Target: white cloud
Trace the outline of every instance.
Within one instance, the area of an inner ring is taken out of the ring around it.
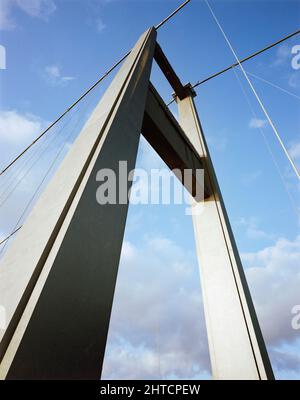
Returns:
[[[98,32],[102,32],[106,27],[105,23],[103,22],[102,18],[98,17],[100,18],[97,18],[96,23],[96,28]]]
[[[53,0],[1,0],[0,7],[0,30],[8,30],[16,28],[16,23],[12,14],[14,9],[18,9],[30,16],[33,17],[39,18],[44,20],[48,20],[49,16],[56,10],[56,6]]]
[[[274,235],[271,233],[265,231],[259,227],[259,223],[258,219],[254,217],[249,217],[251,218],[242,218],[236,222],[236,226],[241,227],[245,230],[246,236],[250,239],[258,240],[257,239],[263,240],[267,240],[274,239]]]
[[[0,30],[10,30],[14,28],[15,27],[15,23],[10,14],[11,8],[11,4],[10,0],[2,0],[0,3]]]
[[[296,348],[286,349],[282,350],[282,348],[272,347],[270,350],[270,356],[272,360],[273,368],[275,375],[278,379],[293,380],[299,380],[300,376],[300,360],[299,351],[297,351],[297,346]]]
[[[155,379],[210,378],[210,368],[205,327],[200,290],[196,277],[194,259],[185,250],[166,238],[156,238],[148,237],[137,247],[128,241],[124,242],[112,315],[102,379]],[[241,254],[245,266],[247,278],[274,369],[278,378],[300,376],[298,346],[300,332],[292,329],[291,320],[293,316],[291,312],[293,306],[300,303],[299,289],[300,285],[300,235],[294,240],[280,239],[275,244],[257,252]]]
[[[157,153],[151,146],[145,138],[141,135],[139,147],[138,161],[139,167],[147,170],[148,171],[152,171],[150,170],[154,168],[158,169],[163,168],[167,165],[164,162]]]
[[[169,239],[161,237],[145,237],[138,247],[125,240],[123,247],[110,327],[102,377],[104,379],[181,378],[189,378],[210,377],[210,366],[206,333],[197,267],[194,257]]]
[[[102,375],[102,379],[120,379],[120,375],[126,379],[136,379],[137,376],[144,377],[150,377],[160,379],[158,366],[160,361],[158,355],[151,349],[147,349],[141,344],[137,346],[132,346],[130,342],[129,343],[121,339],[120,341],[113,346],[109,346],[106,355],[105,371]]]
[[[47,168],[47,164],[44,165],[41,156],[40,148],[38,143],[33,151],[20,159],[9,172],[1,177],[0,197],[1,209],[0,207],[1,237],[6,236],[12,232],[26,204],[29,204],[40,177]],[[1,170],[5,167],[29,144],[41,133],[48,123],[35,115],[28,113],[23,113],[16,110],[0,110],[0,158]],[[34,169],[30,167],[39,159],[39,164]],[[30,206],[25,214],[27,215],[31,208]],[[36,153],[39,147],[39,155]],[[14,238],[13,236],[8,245]],[[4,254],[2,251],[0,257]]]
[[[274,66],[280,66],[284,64],[292,59],[291,47],[285,44],[284,44],[280,46],[279,46],[276,53],[275,59],[273,63]]]
[[[225,132],[225,135],[217,135],[211,136],[213,135],[208,135],[207,138],[208,144],[216,150],[216,151],[221,152],[225,151],[226,148],[228,144],[228,140]]]
[[[279,239],[275,244],[255,253],[247,253],[242,255],[243,262],[246,267],[246,273],[256,308],[267,343],[273,346],[295,341],[300,338],[300,332],[292,328],[291,321],[293,316],[291,311],[293,306],[300,303],[300,267],[299,263],[300,255],[300,235],[295,240]]]
[[[300,142],[296,143],[295,143],[290,146],[289,151],[290,154],[292,158],[297,159],[299,159],[300,157]]]
[[[10,143],[15,143],[19,144],[23,142],[27,142],[41,132],[43,127],[45,123],[38,117],[34,115],[27,113],[23,114],[18,112],[15,110],[10,110],[6,111],[0,111],[0,136],[3,141]]]
[[[38,18],[46,19],[56,10],[56,6],[53,0],[16,0],[17,5],[21,8],[24,12],[33,17],[40,17]]]
[[[242,182],[246,185],[250,185],[257,181],[257,180],[261,178],[262,174],[262,172],[261,170],[257,170],[257,171],[250,172],[242,175]]]
[[[273,238],[273,235],[269,234],[263,230],[255,227],[248,227],[247,232],[247,236],[251,239],[264,239],[268,240]]]
[[[63,86],[69,82],[75,79],[75,77],[71,76],[64,76],[62,75],[60,67],[57,65],[48,65],[50,66],[46,66],[44,72],[44,76],[47,82],[48,83],[55,86]]]
[[[255,129],[259,129],[264,127],[268,124],[267,120],[263,119],[256,118],[252,118],[249,123],[249,128]]]
[[[0,242],[4,240],[7,236],[8,235],[0,230]]]
[[[296,89],[300,87],[300,75],[299,71],[297,71],[291,74],[290,75],[288,79],[288,84],[291,88]]]

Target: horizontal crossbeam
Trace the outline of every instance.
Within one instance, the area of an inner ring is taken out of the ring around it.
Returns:
[[[158,43],[156,43],[155,51],[154,54],[154,58],[163,73],[173,89],[175,93],[179,99],[182,99],[186,97],[186,92],[184,86],[181,82],[167,58]]]
[[[192,187],[186,182],[182,182],[190,193],[194,196],[195,193],[201,193],[199,190],[196,192],[197,185],[200,183],[196,181],[196,169],[204,169],[202,160],[182,129],[177,121],[164,102],[152,84],[150,82],[142,128],[142,134],[163,160],[167,164],[170,169],[179,169],[182,173],[182,177],[184,169],[191,169],[193,173],[193,178]],[[210,192],[205,183],[204,190],[204,198],[209,197]]]

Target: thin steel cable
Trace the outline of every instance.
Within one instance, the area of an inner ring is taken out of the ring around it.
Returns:
[[[248,71],[246,71],[248,75],[249,75],[255,78],[256,79],[261,81],[283,92],[299,100],[300,100],[300,96],[296,95],[296,94],[289,91],[267,80],[258,76],[255,74],[251,73]]]
[[[55,164],[65,147],[66,143],[64,140],[51,163],[39,184],[35,190],[33,194],[27,203],[20,216],[13,229],[11,234],[0,243],[4,243],[4,245],[0,251],[0,256],[1,256],[7,245],[11,237],[18,231],[22,228],[22,225],[18,227],[23,218],[26,214],[30,206],[40,190],[47,177],[51,171]],[[71,136],[74,130],[70,130],[69,134],[68,134],[66,139],[68,140]]]
[[[38,141],[57,123],[73,108],[89,93],[101,82],[114,70],[128,57],[131,52],[131,49],[122,57],[111,67],[90,87],[67,109],[52,123],[48,127],[30,144],[20,153],[0,172],[0,176],[2,175],[21,157]],[[183,7],[187,5],[191,0],[187,0],[182,4],[166,18],[159,23],[155,27],[156,31],[180,11]]]
[[[84,104],[84,109],[74,109],[73,113],[68,115],[68,119],[64,121],[62,125],[56,131],[52,136],[48,136],[39,148],[19,167],[17,174],[13,174],[11,178],[5,188],[0,194],[0,209],[12,194],[18,186],[28,174],[36,163],[38,163],[45,153],[47,149],[48,150],[52,147],[54,143],[59,142],[61,132],[73,121],[75,121],[75,125],[78,121],[78,116],[80,111],[86,111],[90,106],[93,99],[92,97],[89,97],[88,103]],[[27,170],[26,169],[27,166],[32,159],[33,161]],[[24,172],[20,177],[19,172]],[[17,182],[14,181],[15,176],[17,178]],[[2,200],[3,196],[4,198],[3,202]],[[35,158],[36,154],[38,156]]]
[[[156,341],[158,365],[158,379],[161,380],[163,379],[161,369],[161,356],[160,339],[160,325],[158,315],[157,317],[156,334]]]
[[[14,181],[24,169],[28,164],[33,157],[40,152],[40,151],[51,138],[50,135],[46,136],[42,139],[20,159],[15,164],[14,168],[9,169],[6,174],[0,176],[1,188],[1,192],[0,197],[2,196],[3,192],[7,190],[7,187],[11,185],[12,181]]]
[[[71,137],[75,127],[73,127],[67,136],[66,141],[63,142],[55,157],[50,166],[47,170],[41,182],[40,183],[21,214],[11,233],[4,239],[0,243],[0,247],[3,243],[4,245],[0,251],[0,258],[8,243],[12,236],[20,230],[23,226],[18,226],[20,222],[26,214],[30,206],[38,193],[44,182],[46,178],[55,164],[62,152],[66,144]],[[94,99],[90,97],[88,102],[87,102],[82,110],[78,110],[76,111],[86,112]],[[75,122],[78,122],[79,118],[79,112],[77,112],[76,117],[77,117]],[[68,119],[70,123],[74,115],[71,118]]]
[[[14,165],[17,160],[21,157],[36,143],[55,125],[71,110],[89,93],[101,82],[116,68],[125,60],[130,53],[131,52],[128,52],[107,71],[88,89],[66,110],[52,123],[29,145],[16,157],[0,172],[0,176],[4,174],[12,165]]]
[[[288,35],[269,45],[268,45],[252,54],[247,56],[240,60],[240,63],[243,63],[270,49],[279,44],[300,33],[300,29]],[[231,65],[207,77],[203,79],[198,81],[193,85],[192,84],[192,89],[194,89],[210,80],[234,68],[240,64],[236,63],[235,63]],[[166,105],[169,106],[175,102],[175,98],[174,98]],[[250,72],[249,75],[251,75]]]
[[[73,115],[68,119],[70,120],[65,121],[64,125],[61,126],[57,135],[52,136],[51,138],[52,139],[47,142],[43,144],[45,144],[41,150],[40,154],[38,155],[24,172],[14,184],[11,189],[7,192],[7,191],[1,194],[0,199],[0,208],[4,206],[4,205],[17,188],[28,174],[29,174],[32,169],[41,159],[47,150],[49,150],[52,145],[60,139],[59,133],[61,132],[72,119],[75,116]],[[28,160],[31,161],[31,159]]]
[[[21,226],[14,230],[10,235],[5,238],[0,242],[0,246],[2,245],[7,241],[16,233],[22,228],[22,224]],[[0,254],[1,256],[1,251]]]
[[[31,204],[38,193],[44,182],[46,178],[50,172],[60,154],[61,153],[57,154],[55,158],[51,164],[42,180],[34,192],[32,196],[21,214],[21,215],[18,220],[13,229],[13,232],[16,232],[21,229],[22,225],[18,228],[17,228],[20,222],[23,218],[28,210]],[[9,239],[13,236],[12,232],[5,241],[5,243],[3,247],[0,251],[0,256],[1,256],[9,241]],[[62,151],[64,146],[63,145],[61,150]]]
[[[294,36],[298,35],[300,33],[300,29],[284,37],[279,40],[268,45],[260,50],[257,51],[248,56],[247,56],[240,60],[240,63],[243,63],[270,49],[287,40]],[[233,64],[197,82],[191,87],[194,88],[222,74],[239,65],[237,62]]]
[[[1,177],[0,176],[1,182],[1,184],[0,199],[3,195],[17,178],[18,178],[20,174],[28,164],[40,151],[45,144],[45,142],[49,141],[49,137],[48,135],[45,139],[39,142],[31,153],[29,152],[17,163],[16,164],[14,168],[9,170],[8,173]]]
[[[5,196],[5,195],[13,186],[16,182],[16,180],[20,182],[23,180],[22,175],[27,169],[27,167],[32,160],[41,158],[46,149],[50,147],[54,137],[56,141],[58,136],[52,136],[58,132],[54,132],[51,136],[47,136],[43,141],[39,142],[32,153],[29,157],[21,159],[20,165],[17,164],[14,169],[8,171],[13,173],[7,176],[8,178],[2,186],[2,190],[0,194],[0,199]],[[33,161],[32,165],[36,162]],[[60,128],[59,132],[62,130]],[[30,165],[29,171],[31,167]]]
[[[291,207],[297,218],[298,220],[300,217],[300,210],[295,199],[290,191],[285,179],[281,171],[281,169],[278,163],[275,155],[269,143],[266,135],[262,127],[258,127],[259,130],[273,162],[280,178],[283,184],[283,186],[289,199]],[[236,69],[233,69],[236,79],[242,92],[249,107],[251,113],[252,113],[253,117],[257,119],[257,115],[252,105],[244,87],[239,76],[238,75]]]
[[[271,118],[258,94],[241,63],[237,55],[221,25],[219,21],[211,7],[208,0],[204,0],[208,7],[211,13],[223,36],[235,58],[249,85],[258,102],[274,133],[288,160],[298,179],[300,180],[300,174],[297,167],[289,153],[283,141],[282,140],[280,135]]]
[[[163,20],[157,25],[155,27],[156,31],[157,30],[173,17],[176,14],[192,0],[187,0],[183,3],[167,17]]]

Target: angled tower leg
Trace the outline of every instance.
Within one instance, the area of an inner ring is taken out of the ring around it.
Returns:
[[[202,203],[203,207],[199,214],[193,215],[193,221],[197,253],[199,258],[200,272],[211,362],[214,379],[273,379],[274,377],[264,342],[257,319],[233,235],[204,136],[193,100],[194,93],[187,87],[189,95],[182,100],[176,99],[178,104],[180,123],[186,134],[203,160],[211,195]],[[194,206],[198,205],[194,201]]]
[[[99,184],[96,180],[97,172],[105,167],[115,171],[117,187],[119,183],[118,169],[120,160],[128,161],[128,171],[134,168],[142,123],[156,38],[156,30],[150,29],[142,35],[84,127],[80,135],[5,256],[0,268],[0,304],[6,309],[8,328],[0,332],[1,354],[2,360],[0,371],[2,379],[100,379],[112,304],[127,213],[128,203],[99,205],[96,200],[96,194]]]

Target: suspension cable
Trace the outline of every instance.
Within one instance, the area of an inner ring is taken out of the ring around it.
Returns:
[[[6,237],[2,240],[0,242],[0,246],[6,242],[16,233],[22,228],[22,225],[20,226],[12,232]],[[0,253],[1,255],[2,250]]]
[[[300,216],[300,211],[294,198],[282,173],[279,165],[275,155],[269,143],[266,135],[262,127],[258,127],[259,130],[267,148],[280,178],[283,184],[285,190],[290,201],[291,206],[298,220]],[[241,90],[242,94],[243,94],[250,111],[255,119],[257,119],[257,115],[253,107],[245,89],[237,72],[236,69],[233,69],[234,74]]]
[[[213,17],[223,36],[235,58],[242,72],[259,104],[269,123],[274,133],[288,160],[298,179],[300,180],[300,174],[294,162],[287,149],[280,136],[278,131],[273,122],[271,118],[254,87],[245,70],[240,62],[238,57],[232,45],[222,27],[219,21],[211,7],[208,0],[204,0],[208,7]]]
[[[167,17],[163,20],[157,25],[155,27],[156,31],[157,30],[173,17],[176,14],[192,0],[187,0],[183,3]]]
[[[26,214],[32,203],[40,190],[46,179],[49,174],[62,153],[64,149],[66,144],[73,134],[76,123],[79,119],[79,114],[80,112],[84,113],[91,103],[92,99],[90,98],[88,102],[84,106],[83,110],[76,110],[77,112],[76,119],[73,120],[75,123],[74,127],[71,128],[67,136],[65,142],[63,139],[49,166],[43,176],[40,182],[36,188],[33,194],[27,203],[16,223],[11,233],[0,242],[0,246],[4,244],[0,251],[0,257],[5,249],[11,237],[21,229],[23,225],[19,225],[22,220]],[[69,118],[68,124],[70,123],[74,116],[74,115]],[[55,142],[57,138],[56,136]]]
[[[2,175],[21,157],[37,142],[57,123],[72,109],[89,93],[124,61],[129,55],[132,51],[129,51],[122,57],[111,67],[89,88],[70,106],[52,123],[48,127],[30,144],[17,156],[0,172],[0,176]],[[157,30],[173,17],[184,7],[192,0],[187,0],[182,4],[166,18],[159,23],[155,28]]]
[[[300,100],[300,96],[296,95],[296,94],[289,91],[275,84],[274,83],[267,80],[248,71],[246,71],[248,75],[249,75],[255,78],[256,79],[261,81],[289,95],[299,100]]]
[[[87,90],[66,110],[52,123],[29,145],[16,157],[0,172],[0,176],[2,175],[20,158],[36,143],[55,125],[71,110],[89,93],[101,82],[118,66],[125,60],[130,53],[131,52],[128,52],[97,80],[91,87]]]
[[[259,50],[249,55],[237,62],[209,76],[204,79],[200,80],[193,85],[192,88],[195,88],[200,85],[222,74],[239,65],[239,62],[241,64],[272,48],[279,44],[300,33],[300,29],[286,36],[275,42],[270,44]]]
[[[60,134],[63,130],[70,122],[74,117],[74,112],[67,121],[64,121],[64,123],[59,129],[56,135],[52,135],[50,140],[44,142],[42,146],[29,158],[21,170],[22,174],[18,177],[17,176],[16,183],[14,180],[11,188],[9,184],[6,189],[0,195],[0,209],[2,208],[10,197],[34,167],[41,159],[42,157],[51,146],[59,141]],[[28,166],[27,168],[27,164],[29,164]]]
[[[300,33],[300,29],[278,40],[251,54],[240,60],[241,64],[255,57],[279,44]],[[240,65],[236,62],[225,68],[215,73],[210,75],[202,80],[198,80],[191,88],[194,89],[201,85],[222,74]],[[175,102],[175,98],[174,98],[166,104],[169,106],[174,102]],[[251,75],[249,72],[247,74]]]

